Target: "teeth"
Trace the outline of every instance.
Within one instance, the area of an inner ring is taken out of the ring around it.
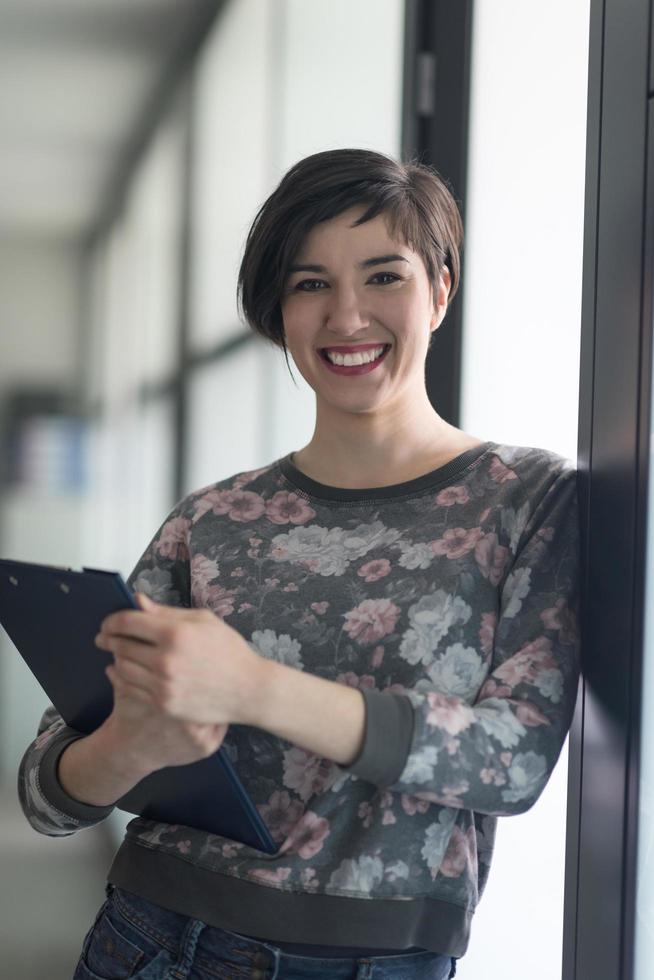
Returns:
[[[327,357],[332,363],[343,366],[353,366],[371,362],[379,357],[385,349],[385,344],[379,347],[364,353],[350,354],[345,355],[332,352],[325,352]]]

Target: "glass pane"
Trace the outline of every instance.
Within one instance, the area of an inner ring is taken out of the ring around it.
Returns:
[[[260,347],[254,340],[244,347],[205,367],[196,369],[193,374],[189,402],[189,422],[186,436],[188,449],[188,470],[185,476],[185,493],[202,488],[239,472],[261,467],[268,461],[262,458],[261,448],[263,425],[266,407],[262,386],[263,376],[263,364]]]
[[[310,441],[315,427],[315,393],[302,376],[290,354],[288,358],[292,376],[289,371],[282,351],[267,343],[262,351],[264,367],[265,395],[266,403],[263,415],[263,427],[262,460],[271,461],[289,453],[300,449]]]
[[[264,196],[265,175],[269,156],[269,75],[268,38],[272,4],[264,0],[238,0],[227,5],[201,54],[195,77],[195,121],[192,217],[192,260],[190,290],[190,333],[192,346],[197,349],[213,344],[239,330],[236,302],[237,272],[249,224]]]
[[[159,130],[136,174],[130,195],[132,250],[135,275],[134,298],[138,311],[136,326],[139,344],[132,343],[132,355],[138,357],[137,380],[158,381],[169,375],[176,366],[180,268],[180,248],[184,134],[182,117],[176,112]]]
[[[649,489],[644,597],[645,614],[644,619],[642,696],[640,752],[639,814],[635,943],[634,980],[650,980],[654,958],[654,454],[650,448],[648,483]],[[652,399],[652,417],[650,423],[650,447],[654,447],[654,399]]]
[[[287,0],[285,26],[277,45],[275,65],[279,73],[279,156],[274,162],[281,173],[302,157],[314,152],[341,147],[363,147],[398,156],[400,150],[405,0],[332,0],[328,3],[308,3],[304,0]]]
[[[158,399],[144,406],[133,403],[125,412],[106,414],[92,425],[90,436],[90,463],[91,483],[88,503],[85,509],[83,534],[85,563],[90,566],[118,570],[126,577],[173,504],[173,406],[170,399]]]

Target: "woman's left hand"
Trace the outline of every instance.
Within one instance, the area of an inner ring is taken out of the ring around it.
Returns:
[[[256,714],[255,704],[262,688],[265,659],[254,652],[240,634],[208,609],[190,609],[158,604],[142,593],[135,593],[141,609],[120,611],[105,618],[95,639],[96,645],[111,652],[115,663],[105,669],[109,677],[118,676],[125,686],[129,696],[153,705],[172,717],[199,723],[249,723]]]

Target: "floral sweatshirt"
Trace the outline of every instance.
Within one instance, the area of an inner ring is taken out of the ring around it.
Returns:
[[[366,707],[365,737],[358,759],[345,768],[253,726],[231,725],[223,744],[280,850],[273,855],[198,829],[133,818],[108,874],[110,882],[178,912],[248,936],[327,948],[422,949],[458,957],[467,949],[472,918],[488,877],[497,819],[523,813],[534,805],[554,768],[572,720],[579,677],[579,537],[576,471],[572,462],[548,450],[484,442],[424,476],[383,488],[343,489],[317,483],[294,467],[293,454],[190,493],[168,514],[128,578],[128,585],[172,606],[207,607],[236,629],[259,655],[361,691]],[[49,706],[20,765],[18,784],[22,809],[34,829],[43,834],[65,836],[103,821],[113,808],[89,806],[68,796],[58,782],[57,762],[66,745],[80,736]]]

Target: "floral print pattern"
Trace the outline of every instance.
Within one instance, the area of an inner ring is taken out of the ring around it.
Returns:
[[[393,702],[410,706],[413,722],[402,768],[376,784],[367,777],[364,761],[345,768],[251,726],[231,726],[224,745],[280,850],[267,856],[245,845],[188,828],[163,825],[138,817],[128,824],[127,838],[210,870],[285,891],[369,899],[437,898],[468,912],[475,908],[487,880],[498,816],[521,813],[535,803],[555,765],[572,719],[579,672],[579,543],[575,471],[571,462],[548,450],[488,443],[485,451],[440,484],[437,470],[431,486],[368,500],[318,497],[295,485],[279,461],[188,494],[167,516],[129,577],[130,586],[172,605],[207,607],[239,631],[259,655],[357,689],[390,712]],[[21,763],[19,779],[22,807],[33,826],[42,833],[66,835],[107,815],[51,802],[39,780],[40,766],[61,740],[76,736],[50,707]],[[367,728],[366,745],[382,759],[392,728]]]

